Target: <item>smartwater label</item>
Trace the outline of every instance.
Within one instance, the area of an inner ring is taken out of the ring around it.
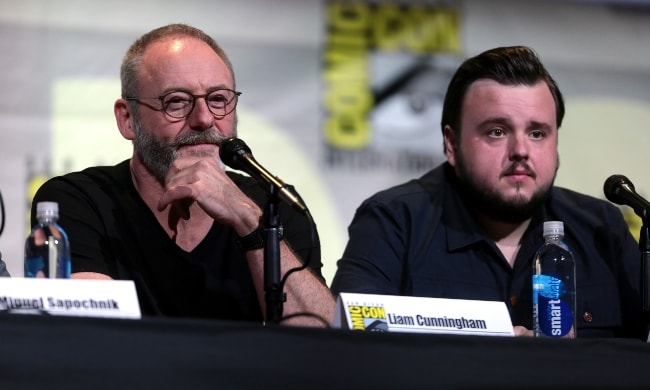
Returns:
[[[567,292],[567,288],[561,280],[551,276],[545,275],[533,275],[533,285],[534,291],[533,304],[537,306],[537,314],[539,325],[539,329],[544,335],[552,337],[562,337],[567,335],[571,332],[573,324],[573,315],[571,307],[568,303],[562,300],[562,296]]]

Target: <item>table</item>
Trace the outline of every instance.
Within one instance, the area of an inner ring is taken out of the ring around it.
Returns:
[[[128,320],[5,314],[0,316],[1,357],[0,362],[0,387],[4,389],[40,388],[139,389],[264,388],[346,389],[353,388],[456,388],[461,387],[560,388],[587,385],[599,387],[650,387],[650,345],[641,341],[613,339],[588,339],[566,340],[425,334],[383,333],[289,327],[222,321],[150,318]]]

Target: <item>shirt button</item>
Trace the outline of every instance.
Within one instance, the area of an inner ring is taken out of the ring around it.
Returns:
[[[584,321],[588,322],[592,322],[593,318],[592,313],[591,313],[587,311],[583,313],[583,317]]]

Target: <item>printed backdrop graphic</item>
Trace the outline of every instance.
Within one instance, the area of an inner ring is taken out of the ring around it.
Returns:
[[[650,128],[650,8],[618,8],[610,4],[508,0],[406,1],[252,0],[125,1],[27,0],[18,2],[4,2],[0,22],[0,84],[4,93],[0,103],[0,187],[6,208],[6,228],[0,239],[0,249],[12,275],[22,276],[23,245],[29,228],[27,215],[32,196],[40,184],[49,177],[92,165],[117,163],[131,156],[131,145],[117,132],[112,106],[119,93],[119,65],[126,49],[140,34],[166,23],[185,22],[203,29],[224,47],[234,65],[238,89],[243,92],[238,104],[239,133],[262,165],[295,187],[307,203],[320,230],[325,277],[330,283],[347,238],[346,228],[361,201],[377,191],[415,178],[444,160],[439,122],[443,95],[452,72],[463,59],[495,46],[526,44],[536,49],[562,88],[568,111],[560,133],[561,166],[556,183],[603,199],[602,182],[613,173],[628,175],[643,196],[650,195],[649,161]],[[629,208],[624,208],[633,233],[638,233],[640,223]]]
[[[419,173],[432,167],[443,158],[441,151],[442,139],[439,126],[444,91],[452,72],[459,63],[460,45],[459,10],[448,6],[413,3],[330,1],[327,5],[323,58],[325,162],[331,169],[374,170],[392,170]]]

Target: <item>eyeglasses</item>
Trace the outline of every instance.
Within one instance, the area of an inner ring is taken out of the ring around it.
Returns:
[[[173,91],[158,97],[126,97],[125,100],[131,101],[135,101],[146,106],[151,109],[164,112],[172,118],[181,119],[187,118],[193,110],[197,99],[203,97],[209,110],[216,118],[220,119],[231,113],[237,105],[238,97],[242,93],[236,91],[224,88],[214,90],[206,94],[199,95],[195,95],[182,91]],[[160,100],[162,109],[155,107],[141,101],[143,99],[156,99]]]

